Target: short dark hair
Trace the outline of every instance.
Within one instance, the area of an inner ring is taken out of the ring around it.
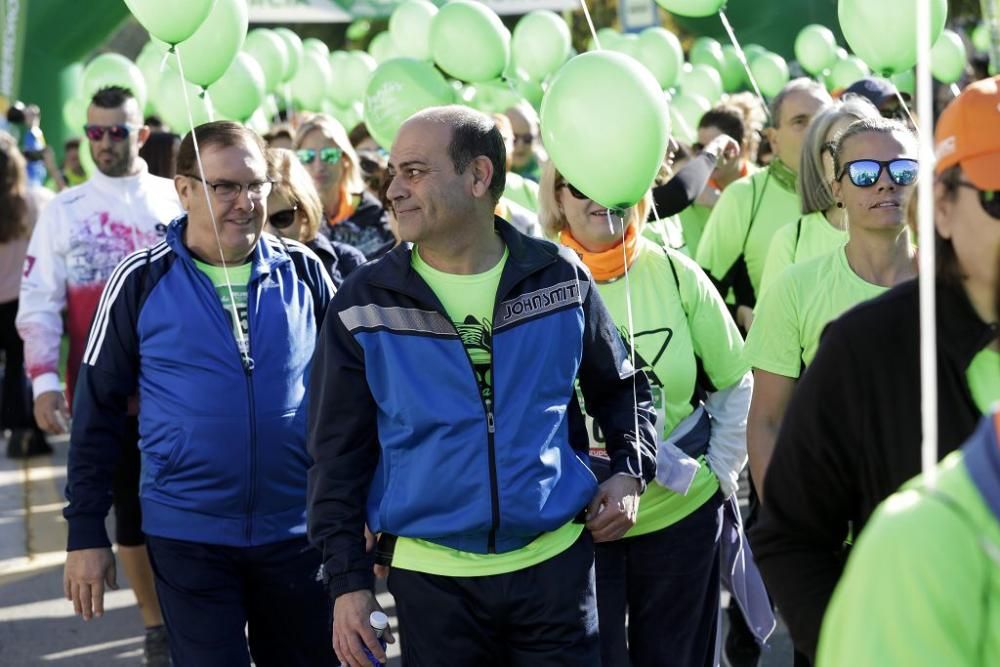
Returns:
[[[91,104],[100,108],[109,109],[115,109],[120,107],[126,103],[129,99],[135,99],[134,95],[130,89],[122,86],[108,86],[100,89],[94,94],[91,100]]]
[[[72,149],[79,149],[81,144],[81,139],[78,137],[72,137],[74,138],[67,139],[64,144],[64,152]]]
[[[501,132],[492,118],[480,112],[462,107],[457,107],[461,112],[455,113],[451,123],[452,133],[448,148],[448,154],[457,172],[462,173],[476,157],[485,156],[491,161],[493,173],[488,190],[496,203],[502,197],[506,184],[506,148]]]
[[[714,127],[733,139],[743,148],[746,131],[743,114],[738,108],[721,105],[711,109],[703,115],[698,125],[699,128]]]
[[[194,174],[196,170],[196,158],[193,135],[197,136],[200,152],[211,146],[226,147],[247,144],[258,148],[263,159],[266,154],[266,147],[260,136],[252,130],[239,123],[231,121],[214,121],[197,126],[192,132],[188,132],[182,140],[177,154],[176,169],[176,174],[187,175]]]

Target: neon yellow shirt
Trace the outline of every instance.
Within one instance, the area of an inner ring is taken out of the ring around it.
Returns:
[[[775,279],[788,267],[834,251],[848,241],[848,231],[840,230],[829,223],[821,211],[805,215],[793,222],[782,227],[775,234],[770,246],[761,279],[760,294],[764,292]]]
[[[884,293],[889,288],[866,282],[851,269],[847,260],[845,248],[788,268],[762,296],[756,307],[754,320],[748,335],[744,351],[746,360],[752,367],[790,378],[798,378],[802,368],[812,362],[818,348],[820,336],[826,325],[855,305]]]
[[[539,184],[513,172],[509,172],[506,176],[506,180],[504,196],[517,203],[534,213],[538,212],[538,198]]]
[[[674,250],[690,257],[691,253],[689,248],[678,216],[671,216],[666,218],[648,221],[643,226],[642,236],[652,241],[660,247]]]
[[[249,326],[247,309],[248,285],[252,268],[252,263],[248,262],[240,265],[227,266],[232,292],[232,296],[235,300],[236,310],[240,320],[239,325],[242,330],[243,339],[249,349]],[[233,311],[229,288],[226,279],[226,271],[220,266],[211,265],[195,259],[196,267],[207,275],[213,284],[224,311],[233,330],[233,336],[239,346],[240,337],[233,319]],[[247,349],[240,352],[248,352]]]
[[[733,182],[723,191],[708,220],[698,246],[696,261],[715,279],[722,280],[741,256],[745,258],[748,275],[755,294],[760,296],[760,280],[771,241],[777,231],[791,220],[797,219],[800,209],[798,194],[782,186],[767,168]]]
[[[438,298],[456,327],[470,357],[484,398],[490,398],[492,394],[491,362],[492,350],[492,318],[496,294],[504,266],[508,258],[507,248],[495,267],[483,273],[468,275],[449,274],[431,267],[420,258],[418,248],[414,248],[411,261],[414,269],[427,283]],[[445,576],[487,576],[516,571],[545,561],[570,547],[582,533],[583,525],[570,522],[558,529],[542,535],[521,549],[501,554],[481,554],[465,552],[415,538],[399,537],[396,542],[392,563],[392,567]]]
[[[982,350],[975,356],[966,372],[967,380],[974,400],[977,406],[984,414],[989,413],[994,403],[1000,400],[1000,352],[988,347]]]
[[[677,425],[694,411],[690,401],[696,389],[699,358],[712,384],[720,390],[737,383],[749,368],[742,358],[742,337],[709,278],[690,258],[678,252],[663,248],[648,239],[639,238],[636,257],[629,271],[637,363],[645,371],[650,382],[661,438],[666,439]],[[688,493],[680,495],[656,483],[650,484],[641,499],[637,523],[625,536],[629,537],[656,531],[678,522],[709,500],[719,487],[717,479],[704,460]],[[598,290],[628,346],[626,286],[624,277],[598,285]],[[591,453],[600,457],[604,451],[603,438],[592,419],[588,417],[588,431],[591,437]],[[671,262],[678,275],[675,282]]]
[[[713,209],[697,204],[693,204],[677,214],[681,225],[684,241],[690,256],[696,257],[700,243],[705,227]]]

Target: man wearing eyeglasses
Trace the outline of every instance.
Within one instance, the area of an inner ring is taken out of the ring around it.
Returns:
[[[116,267],[102,296],[86,347],[78,385],[67,478],[69,540],[66,567],[66,594],[85,618],[102,614],[104,585],[114,582],[114,561],[103,525],[127,397],[138,392],[143,476],[141,495],[144,528],[175,665],[247,665],[252,657],[256,665],[336,665],[331,640],[329,597],[317,576],[322,559],[305,539],[306,479],[311,460],[305,447],[307,384],[317,335],[334,288],[319,258],[301,243],[262,233],[270,184],[262,139],[239,123],[220,121],[196,127],[200,158],[191,132],[180,143],[174,185],[187,214],[170,223],[164,242],[130,255]]]
[[[95,93],[87,112],[88,124],[84,127],[97,171],[85,183],[61,192],[44,211],[36,226],[29,245],[22,281],[16,326],[24,342],[26,368],[33,382],[35,415],[39,427],[51,434],[65,433],[88,330],[103,288],[116,265],[129,253],[161,241],[168,222],[182,212],[171,181],[151,175],[138,152],[148,136],[137,101],[128,89],[110,86]],[[138,602],[147,631],[145,648],[147,664],[167,665],[166,638],[145,546],[138,497],[139,476],[138,433],[134,405],[120,438],[122,455],[112,491],[116,516],[116,537],[123,566]],[[69,346],[65,397],[59,375],[60,350],[64,309]]]

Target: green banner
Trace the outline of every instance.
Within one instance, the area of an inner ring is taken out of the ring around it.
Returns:
[[[26,0],[0,0],[0,68],[0,109],[5,110],[9,103],[17,98],[19,92],[22,58],[24,50],[24,34],[26,22],[27,6]]]

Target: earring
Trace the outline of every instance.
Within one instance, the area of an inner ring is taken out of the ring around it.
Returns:
[[[839,200],[836,204],[837,207],[843,209],[844,207],[844,206],[843,202],[839,202]]]

